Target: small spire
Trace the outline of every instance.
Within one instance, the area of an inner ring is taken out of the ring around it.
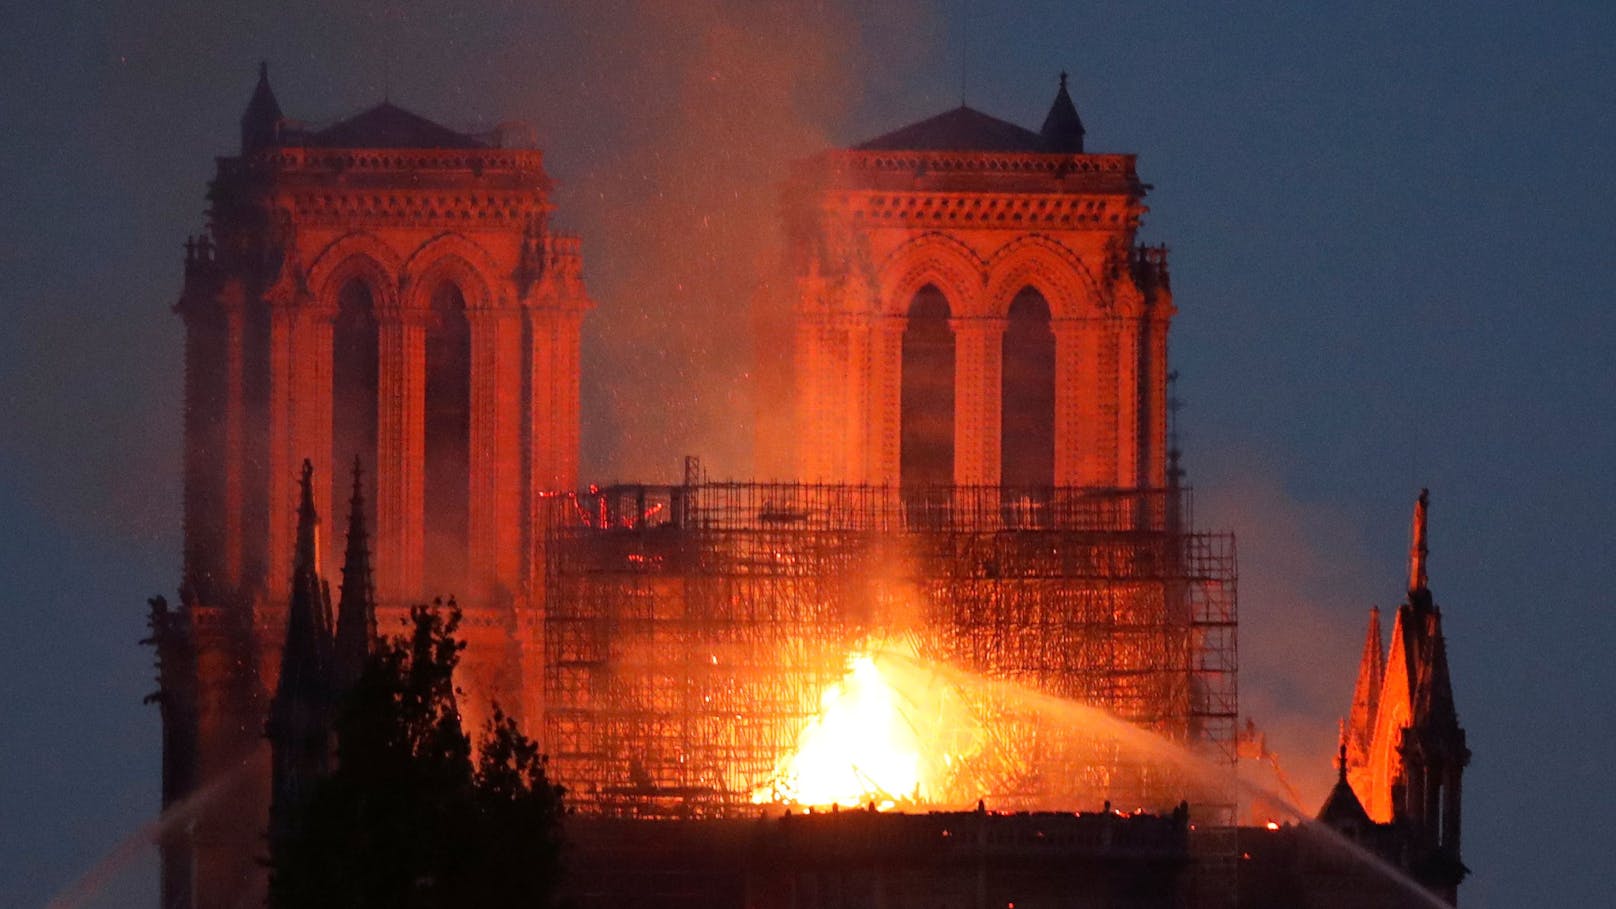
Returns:
[[[365,502],[363,494],[363,474],[361,460],[356,455],[353,466],[353,482],[348,523],[347,545],[343,564],[335,643],[338,684],[341,689],[349,688],[362,672],[376,634],[374,589],[365,517]]]
[[[266,730],[273,749],[272,769],[271,836],[277,839],[286,835],[293,827],[296,810],[305,803],[313,783],[327,771],[330,711],[332,703],[332,645],[329,592],[318,572],[318,518],[313,499],[313,466],[305,459],[300,475],[301,495],[298,513],[297,544],[284,643]]]
[[[268,80],[267,61],[261,60],[257,83],[248,105],[241,118],[241,152],[245,154],[252,151],[277,144],[284,116]]]
[[[1346,739],[1350,746],[1351,764],[1355,767],[1368,765],[1384,681],[1386,652],[1383,640],[1378,607],[1372,606],[1348,723]]]
[[[1344,719],[1338,719],[1338,753],[1336,763],[1338,774],[1338,782],[1345,783],[1347,776],[1347,727]]]
[[[294,558],[294,584],[303,572],[319,575],[319,519],[314,505],[312,480],[313,468],[311,461],[304,459],[300,475],[300,502],[298,516],[296,548]]]
[[[1083,145],[1085,130],[1068,90],[1068,74],[1062,70],[1059,81],[1059,89],[1040,131],[1046,150],[1051,153],[1080,154],[1085,150]]]
[[[1427,518],[1429,503],[1429,491],[1422,488],[1414,509],[1412,524],[1410,559],[1409,590],[1411,594],[1428,591],[1427,561],[1428,556],[1427,535]]]

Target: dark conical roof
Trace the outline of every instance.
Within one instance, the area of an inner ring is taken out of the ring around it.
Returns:
[[[243,153],[277,143],[280,126],[284,116],[268,80],[267,63],[261,61],[258,80],[252,96],[241,118],[241,141]]]
[[[307,145],[346,148],[404,148],[427,149],[477,148],[486,147],[486,143],[470,135],[457,132],[390,103],[383,103],[308,136],[305,141]]]
[[[931,151],[1042,152],[1046,150],[1042,139],[1037,133],[962,105],[955,109],[902,128],[855,146],[855,150],[874,151]]]
[[[1351,832],[1367,829],[1374,826],[1356,793],[1347,780],[1347,742],[1343,728],[1343,736],[1339,746],[1337,766],[1338,779],[1317,816],[1318,820],[1340,831]]]
[[[1375,826],[1349,783],[1344,778],[1338,780],[1320,810],[1317,819],[1339,830],[1365,829]]]
[[[1058,92],[1040,131],[1047,152],[1081,154],[1084,150],[1084,128],[1067,88],[1068,73],[1061,72]]]

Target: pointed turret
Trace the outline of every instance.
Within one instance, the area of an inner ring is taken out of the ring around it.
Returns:
[[[1414,715],[1428,726],[1448,732],[1458,729],[1458,723],[1446,653],[1445,637],[1441,629],[1440,616],[1434,615],[1416,685],[1414,698],[1415,708]]]
[[[243,154],[265,147],[277,144],[281,125],[284,118],[282,111],[269,84],[267,73],[267,62],[261,61],[257,85],[240,122],[241,130],[241,150]]]
[[[1343,728],[1339,742],[1337,761],[1338,779],[1317,815],[1318,820],[1355,839],[1360,838],[1364,832],[1370,830],[1374,825],[1347,779],[1348,757],[1348,731]]]
[[[1059,78],[1059,89],[1040,131],[1046,150],[1052,153],[1083,154],[1085,130],[1067,88],[1068,73],[1062,72]]]
[[[330,716],[332,701],[332,638],[328,589],[318,572],[318,517],[313,503],[312,466],[308,460],[303,461],[296,550],[285,641],[275,694],[270,709],[267,731],[273,751],[271,820],[271,834],[276,837],[288,831],[315,781],[328,771],[330,754]]]
[[[1372,607],[1346,732],[1345,742],[1348,765],[1354,769],[1367,766],[1385,674],[1385,652],[1378,607]]]
[[[353,468],[353,485],[348,523],[347,543],[342,573],[335,642],[336,680],[338,691],[346,691],[360,675],[376,634],[374,591],[366,524],[360,460],[356,455]]]
[[[305,459],[301,475],[301,491],[286,641],[277,693],[289,684],[300,684],[291,670],[303,668],[322,671],[329,668],[332,642],[331,613],[328,589],[320,574],[319,518],[313,502],[312,464]]]

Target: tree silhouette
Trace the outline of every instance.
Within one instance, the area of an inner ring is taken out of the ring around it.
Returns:
[[[415,606],[407,635],[379,642],[343,703],[336,722],[336,771],[317,785],[289,833],[271,843],[271,904],[282,909],[317,907],[425,909],[450,906],[545,905],[551,901],[560,872],[562,789],[549,782],[540,749],[496,706],[474,762],[469,738],[461,727],[452,676],[465,644],[456,637],[462,613],[452,600],[447,605]]]

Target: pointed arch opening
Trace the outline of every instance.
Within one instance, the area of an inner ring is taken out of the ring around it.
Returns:
[[[1032,287],[1023,288],[1012,301],[1002,342],[1001,417],[1001,484],[1006,492],[1002,498],[1007,510],[1034,508],[1048,501],[1054,485],[1055,387],[1055,339],[1050,324],[1051,310],[1044,296]]]
[[[351,494],[351,466],[356,456],[362,461],[364,468],[364,493],[368,526],[375,526],[374,504],[376,500],[374,481],[377,459],[378,429],[378,328],[374,293],[365,281],[354,277],[344,284],[338,295],[338,304],[332,332],[332,470],[328,471],[334,513],[346,514],[346,504]]]
[[[423,495],[425,556],[424,575],[431,594],[448,596],[464,588],[468,557],[470,468],[470,395],[471,335],[464,297],[459,286],[447,281],[436,287],[430,298],[425,348],[424,481]]]
[[[936,287],[928,284],[915,294],[910,303],[902,343],[900,422],[900,489],[913,517],[917,506],[923,512],[939,509],[945,505],[954,474],[955,366],[955,339],[949,323],[951,312],[946,296]]]

